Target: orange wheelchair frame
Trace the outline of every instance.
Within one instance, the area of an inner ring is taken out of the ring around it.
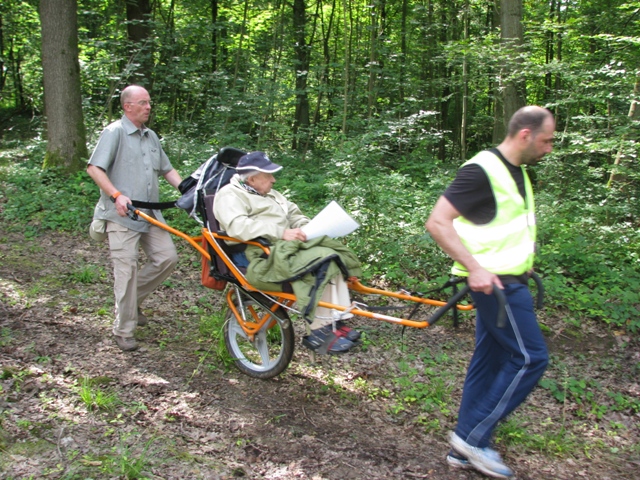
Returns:
[[[243,242],[228,236],[221,232],[213,232],[203,225],[200,236],[190,236],[159,221],[130,205],[129,210],[144,220],[185,240],[210,262],[215,260],[212,254],[220,258],[230,275],[224,277],[233,287],[226,289],[226,301],[229,308],[224,329],[226,347],[240,370],[252,377],[266,379],[276,376],[286,369],[292,358],[294,346],[294,335],[288,312],[293,311],[296,298],[294,294],[281,291],[261,291],[252,286],[224,250],[223,243],[228,241],[261,247],[268,255],[269,248],[256,241]],[[407,292],[395,292],[364,286],[355,276],[346,280],[349,290],[358,294],[382,296],[438,308],[427,320],[415,320],[387,315],[363,309],[366,305],[355,302],[349,307],[319,301],[319,306],[364,317],[413,328],[426,328],[432,325],[452,308],[462,311],[468,311],[474,308],[471,304],[465,305],[457,303],[470,291],[466,285],[459,290],[454,286],[454,294],[447,302],[416,296]],[[210,248],[202,247],[203,239]]]

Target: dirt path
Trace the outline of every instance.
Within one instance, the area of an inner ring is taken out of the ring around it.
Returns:
[[[269,381],[254,380],[226,366],[219,354],[218,329],[210,326],[220,310],[220,293],[204,290],[199,284],[198,258],[188,248],[182,251],[178,270],[144,307],[151,324],[135,333],[143,348],[131,354],[118,351],[110,337],[112,310],[111,276],[107,248],[82,237],[59,235],[35,239],[0,232],[0,452],[0,478],[69,478],[260,479],[484,479],[473,471],[453,471],[443,461],[448,449],[444,438],[452,426],[466,364],[472,348],[472,331],[468,324],[458,331],[443,325],[426,331],[402,330],[396,326],[359,321],[368,338],[361,350],[348,356],[319,358],[316,364],[299,344],[292,365],[282,376]],[[521,479],[590,479],[639,478],[638,413],[627,412],[609,420],[622,426],[603,433],[587,452],[582,441],[563,453],[545,453],[525,446],[501,449]],[[524,409],[526,431],[541,432],[549,422],[582,422],[585,437],[590,435],[590,417],[575,417],[545,389],[537,389]],[[590,346],[595,355],[627,356],[632,369],[636,350],[620,350],[620,341],[607,337]],[[554,354],[573,369],[581,364],[569,364],[564,355],[577,349],[569,337],[557,336],[552,341]],[[579,348],[584,363],[589,365],[589,349]],[[429,394],[417,387],[433,385]],[[603,370],[607,378],[621,377]],[[628,381],[619,390],[629,391]],[[565,435],[576,435],[574,427]]]

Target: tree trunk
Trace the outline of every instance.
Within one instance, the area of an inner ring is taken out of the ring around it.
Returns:
[[[398,92],[398,102],[404,105],[405,95],[404,85],[406,80],[406,61],[408,57],[407,52],[407,37],[408,33],[407,28],[408,4],[408,0],[402,0],[401,13],[401,40],[400,49],[401,53]]]
[[[131,57],[131,63],[137,66],[133,71],[133,78],[129,81],[143,86],[148,90],[152,89],[153,54],[153,50],[151,42],[151,27],[149,23],[152,11],[149,0],[126,0],[127,31],[128,39],[131,43],[130,49]]]
[[[545,58],[545,63],[549,64],[553,62],[555,54],[554,52],[555,48],[555,29],[549,28],[546,33]],[[550,101],[554,98],[553,91],[553,75],[550,71],[545,74],[545,100]],[[551,26],[555,19],[556,4],[556,0],[551,0],[550,4],[549,19]]]
[[[372,117],[375,108],[376,98],[376,77],[378,69],[377,62],[377,50],[378,24],[378,6],[376,1],[374,1],[371,6],[371,11],[370,15],[371,19],[369,45],[369,59],[368,98],[367,114],[368,118]]]
[[[463,58],[462,87],[462,109],[461,116],[460,139],[460,155],[462,161],[466,160],[467,144],[467,137],[468,93],[468,60],[465,54]],[[463,15],[463,33],[465,44],[469,37],[469,1],[465,0]]]
[[[349,101],[349,84],[350,78],[349,74],[351,67],[351,44],[352,24],[350,12],[350,0],[343,0],[344,43],[345,54],[344,59],[344,81],[343,104],[343,114],[342,131],[343,135],[347,135],[347,124]]]
[[[218,0],[211,0],[211,20],[212,24],[211,43],[211,70],[213,74],[217,71],[218,61]]]
[[[41,0],[39,5],[42,34],[42,57],[44,88],[45,115],[47,119],[47,150],[44,161],[44,168],[60,166],[71,172],[78,171],[84,167],[87,156],[86,137],[82,109],[80,74],[77,37],[77,2],[73,0],[61,2],[54,0]]]
[[[624,146],[627,136],[625,133],[621,140],[621,146],[617,153],[607,186],[611,188],[614,182],[621,182],[625,177],[617,171],[624,155]],[[640,94],[640,72],[636,77],[632,99],[628,115],[630,120],[635,120],[640,118],[640,108],[638,108],[638,101],[636,99]]]
[[[261,67],[266,72],[269,67],[268,63],[271,63],[271,72],[270,79],[264,93],[269,99],[264,110],[258,131],[257,138],[258,138],[257,149],[260,150],[260,146],[263,141],[269,141],[265,133],[270,129],[269,124],[273,121],[276,114],[275,110],[276,106],[277,90],[280,80],[280,76],[284,47],[289,44],[284,33],[288,26],[285,20],[286,16],[285,9],[290,5],[285,1],[277,1],[272,5],[274,17],[271,52],[272,60],[265,57],[264,63]]]
[[[307,145],[303,138],[298,138],[299,136],[303,137],[307,134],[310,123],[310,110],[307,89],[307,81],[309,68],[310,64],[309,55],[310,46],[306,43],[306,6],[304,0],[293,0],[293,24],[294,28],[295,76],[296,105],[293,132],[293,142],[292,149],[297,150],[299,145]]]
[[[243,17],[239,37],[238,46],[236,52],[234,72],[232,84],[232,88],[234,91],[238,80],[238,78],[241,58],[243,54],[243,44],[247,26],[248,18],[249,0],[244,0]]]
[[[523,9],[522,0],[502,0],[501,11],[501,42],[512,59],[508,61],[503,71],[502,77],[504,82],[502,87],[503,95],[503,106],[502,127],[506,132],[506,126],[510,118],[517,110],[525,105],[526,92],[525,91],[525,82],[521,80],[510,79],[504,80],[511,74],[513,70],[520,67],[522,63],[520,55],[524,38],[522,21],[523,15]]]
[[[5,70],[4,55],[4,38],[3,17],[1,12],[0,14],[0,94],[3,92],[5,83],[6,74]]]

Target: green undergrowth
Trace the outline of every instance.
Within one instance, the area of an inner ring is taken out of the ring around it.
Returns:
[[[391,161],[387,154],[366,142],[366,137],[345,141],[339,150],[314,152],[302,158],[292,153],[280,152],[273,158],[285,167],[278,175],[276,187],[297,203],[308,216],[313,216],[333,199],[343,206],[361,226],[344,240],[358,254],[363,266],[363,282],[373,281],[418,292],[429,292],[449,278],[450,260],[425,231],[424,224],[438,197],[455,175],[457,164],[447,164],[433,158],[424,151],[401,155]],[[562,167],[561,153],[555,154],[533,174],[537,190],[538,252],[536,268],[544,280],[548,316],[557,310],[570,325],[577,326],[590,319],[618,329],[636,333],[640,328],[640,235],[637,228],[640,206],[627,193],[605,188],[606,172],[575,175],[575,171]],[[0,152],[0,217],[5,231],[19,231],[30,237],[62,231],[86,235],[99,190],[85,172],[69,175],[57,170],[41,170],[46,143],[40,140],[13,142]],[[214,147],[171,136],[166,147],[182,177],[188,176],[215,151]],[[181,209],[166,210],[165,217],[171,226],[190,235],[198,234],[200,226]],[[88,267],[73,274],[73,281],[91,283],[104,274]],[[178,192],[162,181],[162,200],[176,199]]]
[[[549,457],[566,458],[604,454],[637,456],[638,452],[631,440],[635,432],[634,420],[640,412],[640,402],[628,386],[634,384],[634,369],[619,370],[617,357],[603,359],[577,354],[575,358],[560,358],[555,354],[546,372],[529,400],[498,425],[495,435],[496,445],[511,452],[539,452]],[[416,425],[427,434],[446,435],[456,422],[461,384],[459,382],[466,366],[464,359],[445,343],[437,347],[427,348],[419,354],[407,354],[390,366],[387,373],[395,388],[380,396],[380,391],[361,378],[358,389],[362,396],[387,400],[387,414],[399,421]]]

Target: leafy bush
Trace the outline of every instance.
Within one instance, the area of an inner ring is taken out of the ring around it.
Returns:
[[[640,329],[640,319],[637,314],[640,302],[640,235],[630,222],[616,222],[611,220],[620,214],[612,215],[613,209],[604,205],[599,208],[593,195],[583,201],[554,202],[548,195],[541,195],[538,203],[539,247],[537,269],[543,276],[549,304],[565,309],[573,320],[583,317],[596,319],[635,332]],[[631,214],[628,208],[624,216]]]
[[[25,234],[33,236],[48,231],[85,232],[87,235],[99,189],[86,173],[82,172],[70,176],[57,169],[42,170],[41,166],[45,144],[39,141],[25,152],[27,156],[23,159],[22,155],[17,155],[12,163],[1,170],[0,179],[5,186],[1,216],[7,230],[23,230]]]
[[[389,133],[399,126],[377,122],[361,137],[346,139],[330,150],[319,148],[304,156],[284,150],[268,150],[273,159],[285,167],[277,176],[276,188],[287,195],[311,217],[334,199],[360,223],[360,228],[343,240],[359,255],[364,267],[364,280],[379,279],[391,288],[401,287],[425,292],[448,278],[451,261],[425,231],[424,224],[437,199],[455,175],[460,162],[444,163],[430,156],[427,141],[420,135],[411,140],[403,130],[402,142],[393,143]],[[623,189],[607,188],[608,171],[600,157],[580,159],[580,169],[564,160],[576,158],[574,145],[566,150],[560,150],[531,172],[535,184],[539,235],[536,268],[545,281],[546,305],[563,313],[567,322],[577,324],[586,319],[592,319],[633,332],[640,330],[640,234],[636,227],[640,206],[636,200],[637,183],[632,175]],[[3,188],[0,198],[0,215],[7,230],[24,230],[28,236],[52,231],[86,232],[99,192],[93,181],[83,171],[71,177],[55,170],[42,171],[41,166],[45,143],[35,140],[26,145],[18,143],[2,153],[0,176]],[[220,148],[177,135],[165,138],[165,149],[184,178]],[[180,209],[165,211],[165,217],[171,226],[190,235],[199,234],[199,226]],[[178,193],[165,182],[161,182],[161,200],[177,199]],[[409,144],[415,149],[410,154],[402,150]],[[11,155],[11,163],[3,160]]]

